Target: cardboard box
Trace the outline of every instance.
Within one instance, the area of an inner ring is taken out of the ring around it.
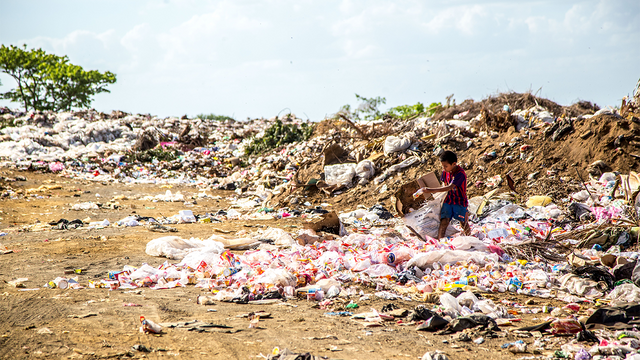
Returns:
[[[419,188],[426,187],[433,188],[442,187],[434,172],[431,172],[407,184],[402,185],[395,195],[396,200],[395,204],[396,210],[403,218],[404,223],[414,231],[424,238],[426,236],[437,238],[442,204],[446,197],[446,193],[439,193],[423,195],[414,200],[413,195]],[[446,232],[446,236],[451,236],[457,232],[450,224]]]
[[[416,199],[413,198],[413,194],[419,189],[424,187],[436,188],[442,186],[434,172],[431,172],[413,181],[402,185],[394,195],[395,197],[395,209],[398,214],[402,216],[407,214],[412,209],[417,210],[426,201],[432,200],[433,198],[432,194],[423,195]]]

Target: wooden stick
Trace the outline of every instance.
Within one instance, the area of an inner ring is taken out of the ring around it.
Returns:
[[[370,140],[361,129],[357,126],[349,119],[343,114],[339,114],[339,116],[345,120],[349,125],[357,131],[359,135],[363,138],[368,141],[370,141]]]

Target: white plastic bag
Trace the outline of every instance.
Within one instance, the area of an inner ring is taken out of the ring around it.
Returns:
[[[324,167],[325,176],[325,180],[327,184],[331,185],[342,186],[347,186],[351,185],[353,179],[356,174],[356,164],[351,163],[342,164],[328,165]]]
[[[569,273],[564,275],[558,279],[561,285],[561,288],[570,293],[577,296],[583,296],[589,298],[595,298],[602,297],[603,293],[598,290],[598,284],[595,280],[581,278],[575,274]]]
[[[201,250],[205,248],[210,248],[207,250],[219,254],[224,250],[224,245],[219,242],[211,240],[183,239],[177,236],[167,236],[155,239],[147,243],[145,252],[151,256],[161,256],[173,259],[181,260],[188,254],[192,252]]]
[[[489,252],[489,248],[486,244],[477,238],[472,236],[459,236],[452,239],[450,243],[456,250],[469,250]]]
[[[294,240],[289,233],[281,229],[277,228],[269,228],[257,237],[260,239],[266,239],[273,240],[275,246],[286,247],[294,245]]]
[[[384,150],[384,154],[387,156],[395,152],[401,152],[408,148],[411,144],[411,140],[405,137],[389,136],[385,139]]]
[[[441,264],[454,264],[460,261],[472,261],[479,265],[483,265],[489,262],[498,262],[499,258],[497,254],[477,251],[451,250],[435,250],[425,253],[419,253],[406,263],[408,268],[415,266],[423,270],[437,262]]]
[[[403,218],[404,223],[423,236],[428,236],[433,238],[437,238],[441,219],[441,209],[446,193],[436,193],[433,200],[428,201],[419,209],[406,214]],[[449,225],[445,233],[445,236],[450,236],[456,233],[457,231],[453,226]]]
[[[448,293],[443,293],[440,297],[440,302],[443,307],[444,307],[445,311],[445,312],[452,311],[457,315],[460,313],[461,308],[458,302],[455,297]]]
[[[640,288],[633,284],[626,283],[618,286],[611,291],[606,297],[607,299],[612,301],[614,305],[629,303],[640,303]]]
[[[128,277],[133,280],[143,279],[154,275],[160,274],[162,271],[154,268],[147,264],[143,264],[142,266],[131,273]]]
[[[363,272],[367,274],[371,277],[379,277],[392,276],[396,275],[396,271],[395,268],[385,264],[375,264],[370,267]]]
[[[420,162],[420,159],[416,156],[412,156],[398,164],[393,165],[388,168],[384,173],[377,177],[374,181],[375,184],[378,185],[381,183],[394,173],[404,168],[411,166]]]
[[[372,178],[375,174],[375,168],[373,162],[369,160],[363,160],[356,165],[356,176],[359,178],[368,180],[368,179]]]
[[[473,306],[480,300],[470,291],[465,291],[456,298],[457,301],[460,306],[465,306],[469,308],[473,308]]]
[[[296,287],[297,281],[296,277],[285,269],[273,268],[268,268],[254,283],[270,284],[283,287],[290,286]]]

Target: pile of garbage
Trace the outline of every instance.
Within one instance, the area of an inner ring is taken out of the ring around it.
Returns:
[[[506,94],[479,102],[462,102],[430,117],[360,122],[337,116],[317,124],[312,137],[305,124],[304,138],[251,148],[247,156],[247,147],[266,134],[273,137],[272,121],[261,119],[225,122],[117,114],[109,116],[92,111],[55,114],[4,114],[21,126],[3,128],[0,152],[5,167],[56,172],[72,178],[127,183],[182,184],[205,189],[233,190],[233,207],[215,214],[195,214],[186,210],[171,218],[126,218],[116,224],[98,223],[94,226],[135,226],[142,222],[158,227],[178,223],[296,217],[307,219],[305,227],[294,233],[275,228],[204,239],[163,236],[147,243],[146,254],[171,259],[158,267],[135,263],[109,272],[109,278],[80,284],[72,279],[55,279],[71,288],[160,289],[194,285],[207,291],[197,302],[226,301],[240,303],[279,301],[300,297],[317,302],[331,316],[350,316],[366,327],[379,326],[394,318],[407,317],[419,330],[450,334],[480,328],[486,336],[518,321],[517,312],[535,311],[550,315],[540,327],[520,331],[579,335],[563,348],[564,355],[587,360],[595,355],[634,355],[640,347],[636,337],[633,304],[640,302],[639,222],[640,206],[640,176],[634,171],[640,164],[640,110],[634,99],[620,108],[600,108],[583,103],[567,108],[529,94]],[[412,195],[420,186],[438,186],[439,156],[444,150],[455,150],[468,175],[471,235],[462,236],[460,224],[453,220],[444,239],[436,239],[442,196],[415,199]],[[371,297],[421,302],[434,305],[416,307],[409,317],[387,309],[354,314],[355,303]],[[486,299],[483,294],[507,292],[566,302],[566,307],[533,309]],[[527,352],[527,343],[517,342],[505,346],[514,353]],[[156,201],[189,201],[169,191]],[[302,127],[302,121],[290,114],[283,123]],[[539,338],[530,347],[544,350],[546,338]],[[83,224],[66,221],[50,225],[68,228]],[[7,187],[3,197],[17,196]],[[79,210],[96,205],[78,203]]]

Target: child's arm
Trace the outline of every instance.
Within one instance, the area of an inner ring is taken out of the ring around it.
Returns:
[[[448,185],[436,188],[431,188],[425,187],[420,189],[424,194],[431,193],[443,192],[447,192],[456,188],[456,185],[452,183]]]

